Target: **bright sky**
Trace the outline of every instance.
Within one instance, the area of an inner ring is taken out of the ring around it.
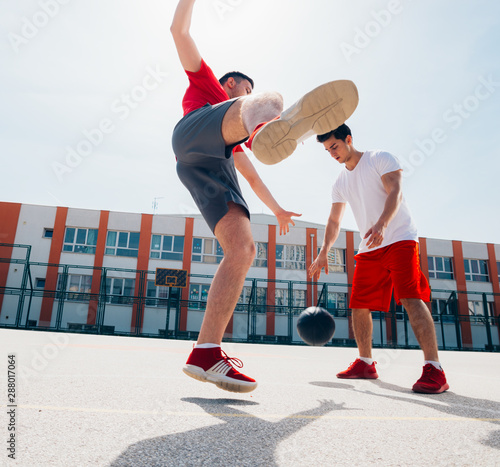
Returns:
[[[361,103],[350,121],[357,150],[384,149],[396,155],[405,165],[404,193],[423,237],[500,243],[499,189],[500,29],[500,3],[489,0],[373,0],[369,2],[357,0],[198,0],[191,30],[201,53],[218,77],[235,68],[255,78],[257,91],[278,90],[290,105],[315,86],[336,79],[352,79],[358,86]],[[2,162],[0,201],[136,212],[152,212],[152,202],[157,197],[158,213],[197,213],[194,203],[177,178],[171,143],[171,131],[181,116],[181,100],[187,84],[169,32],[176,0],[25,0],[0,3],[0,147]],[[343,167],[329,157],[321,145],[310,139],[282,164],[266,167],[251,157],[265,182],[283,208],[303,213],[303,220],[325,224],[329,213],[331,186]],[[241,184],[252,213],[270,212],[241,179]],[[356,229],[352,215],[347,213],[343,227]]]

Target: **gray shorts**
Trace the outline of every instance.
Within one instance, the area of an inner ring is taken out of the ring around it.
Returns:
[[[228,212],[228,202],[233,202],[244,207],[250,219],[248,206],[243,198],[237,177],[232,154],[232,149],[246,140],[227,147],[222,136],[221,128],[223,119],[228,109],[236,101],[233,99],[213,106],[209,104],[186,115],[176,126],[173,132],[172,141],[173,149],[177,159],[177,171],[179,178],[189,191],[213,233],[217,224]]]

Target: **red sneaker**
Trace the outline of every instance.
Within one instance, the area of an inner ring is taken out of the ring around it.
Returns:
[[[377,379],[378,375],[375,366],[376,361],[369,365],[363,361],[358,358],[349,366],[347,370],[338,373],[336,378],[347,379]]]
[[[233,364],[239,368],[243,368],[243,364],[240,359],[228,357],[226,353],[222,351],[220,347],[206,349],[202,348],[194,348],[189,357],[183,369],[184,373],[189,376],[200,381],[212,383],[221,389],[233,392],[244,393],[253,391],[257,386],[257,382],[253,379],[241,373],[234,368]]]
[[[418,393],[437,394],[445,391],[450,388],[447,382],[444,371],[437,369],[433,364],[427,363],[423,368],[423,372],[421,377],[413,386],[412,390]]]

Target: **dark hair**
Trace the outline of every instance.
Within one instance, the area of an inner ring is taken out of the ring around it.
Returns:
[[[242,73],[237,71],[233,71],[233,72],[226,73],[219,81],[222,87],[226,82],[227,82],[229,78],[234,78],[237,83],[239,83],[243,80],[248,80],[252,87],[253,90],[254,86],[254,82],[251,78],[246,75]]]
[[[350,128],[345,124],[343,124],[336,129],[328,133],[322,135],[318,135],[316,140],[320,143],[322,143],[333,137],[336,139],[341,140],[345,142],[348,136],[352,136],[352,134]]]

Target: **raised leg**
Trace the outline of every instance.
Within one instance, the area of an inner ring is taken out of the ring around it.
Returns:
[[[278,93],[268,92],[240,98],[227,110],[222,123],[222,135],[226,145],[232,145],[250,136],[258,124],[272,120],[281,114],[283,107],[283,97]]]
[[[215,229],[215,234],[224,252],[224,258],[220,264],[212,282],[207,299],[207,305],[197,344],[207,343],[220,344],[225,330],[235,308],[242,290],[246,276],[255,256],[255,246],[251,232],[250,223],[245,211],[241,206],[232,202],[228,203],[229,211],[217,225]]]

